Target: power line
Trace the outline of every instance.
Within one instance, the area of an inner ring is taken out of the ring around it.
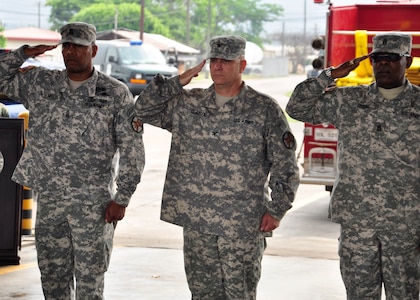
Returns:
[[[6,14],[10,13],[8,14],[21,15],[38,15],[38,12],[32,12],[32,9],[31,12],[25,12],[23,13],[22,11],[18,11],[4,10],[2,9],[0,12],[1,14],[6,13]],[[49,14],[43,14],[47,16],[50,14],[48,13]]]

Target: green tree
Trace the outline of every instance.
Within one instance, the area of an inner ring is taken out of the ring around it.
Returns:
[[[276,20],[282,15],[283,10],[280,5],[261,3],[261,0],[192,0],[188,1],[182,0],[150,0],[146,2],[146,6],[152,13],[160,18],[163,24],[169,26],[172,36],[179,41],[186,43],[198,48],[203,48],[207,42],[206,38],[217,35],[226,34],[240,34],[249,40],[261,45],[264,39],[260,38],[264,23]],[[186,30],[187,26],[189,29],[189,40],[186,40]],[[188,8],[190,17],[188,26],[187,12]],[[186,7],[186,3],[191,4]]]
[[[83,8],[69,20],[71,22],[82,21],[95,24],[97,31],[103,31],[113,29],[116,24],[118,28],[125,28],[134,30],[138,30],[140,19],[140,5],[135,3],[107,4],[102,3],[100,4],[93,4]],[[167,36],[171,33],[166,26],[162,25],[161,21],[150,13],[149,10],[145,9],[145,18],[148,22],[145,22],[145,31],[161,34]]]
[[[87,7],[93,4],[107,4],[105,5],[128,3],[139,3],[139,1],[133,0],[46,0],[46,6],[51,6],[51,13],[49,19],[49,21],[53,24],[51,29],[55,30],[59,28],[70,21],[74,15],[76,15],[83,8]]]
[[[165,1],[145,0],[145,8],[151,12],[154,16],[160,20],[162,24],[168,28],[170,32],[167,37],[172,38],[185,43],[187,42],[187,37],[189,33],[187,31],[187,11],[188,7],[185,6],[186,0],[169,0]],[[190,0],[191,3],[195,0]],[[144,21],[147,22],[147,19]]]
[[[204,50],[208,42],[208,37],[224,34],[239,34],[251,41],[261,45],[263,41],[261,37],[264,23],[273,21],[279,18],[283,11],[282,7],[276,4],[262,3],[262,0],[144,0],[145,6],[144,31],[151,33],[159,33],[194,47]],[[53,24],[53,29],[57,29],[69,21],[84,21],[94,23],[99,30],[110,29],[114,27],[114,17],[118,9],[118,26],[138,30],[140,21],[140,0],[48,0],[46,4],[52,7],[50,20]]]
[[[0,23],[0,48],[4,48],[6,44],[6,39],[3,34],[4,28]]]
[[[77,13],[83,6],[83,0],[82,1],[76,0],[67,0],[69,1],[61,0],[47,0],[46,6],[51,6],[51,12],[49,20],[52,24],[51,29],[56,30],[58,29],[69,21],[73,15]],[[84,3],[89,4],[95,1],[92,0],[86,0]]]

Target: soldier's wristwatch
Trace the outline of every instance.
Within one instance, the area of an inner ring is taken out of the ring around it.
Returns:
[[[332,71],[333,67],[328,67],[330,68],[325,69],[325,74],[328,78],[329,79],[332,81],[334,81],[334,79],[332,77]]]

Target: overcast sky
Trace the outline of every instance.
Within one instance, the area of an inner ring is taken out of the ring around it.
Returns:
[[[11,29],[25,27],[38,27],[48,29],[50,26],[48,22],[50,7],[44,7],[46,0],[2,0],[0,8],[0,21],[3,26],[6,30]]]
[[[325,32],[326,14],[328,7],[327,0],[324,0],[324,4],[314,4],[314,0],[263,0],[263,2],[277,3],[284,8],[283,17],[279,21],[265,25],[265,30],[267,33],[280,32],[284,31],[289,32],[299,32],[303,30],[306,19],[306,33],[310,34],[317,34]],[[0,20],[6,30],[9,29],[32,26],[47,29],[49,28],[48,20],[49,14],[49,7],[44,7],[46,0],[2,0],[0,11]],[[375,0],[330,0],[335,5],[346,5],[360,3],[360,4],[375,3]],[[306,18],[305,17],[305,2],[306,4]]]

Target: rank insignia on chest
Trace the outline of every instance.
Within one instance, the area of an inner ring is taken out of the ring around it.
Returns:
[[[131,121],[132,127],[134,131],[139,133],[143,131],[143,123],[139,117],[135,116],[134,116]]]
[[[92,97],[91,96],[88,100],[84,101],[84,104],[89,107],[94,107],[101,108],[107,105],[108,104],[107,100],[103,99],[96,99]]]

